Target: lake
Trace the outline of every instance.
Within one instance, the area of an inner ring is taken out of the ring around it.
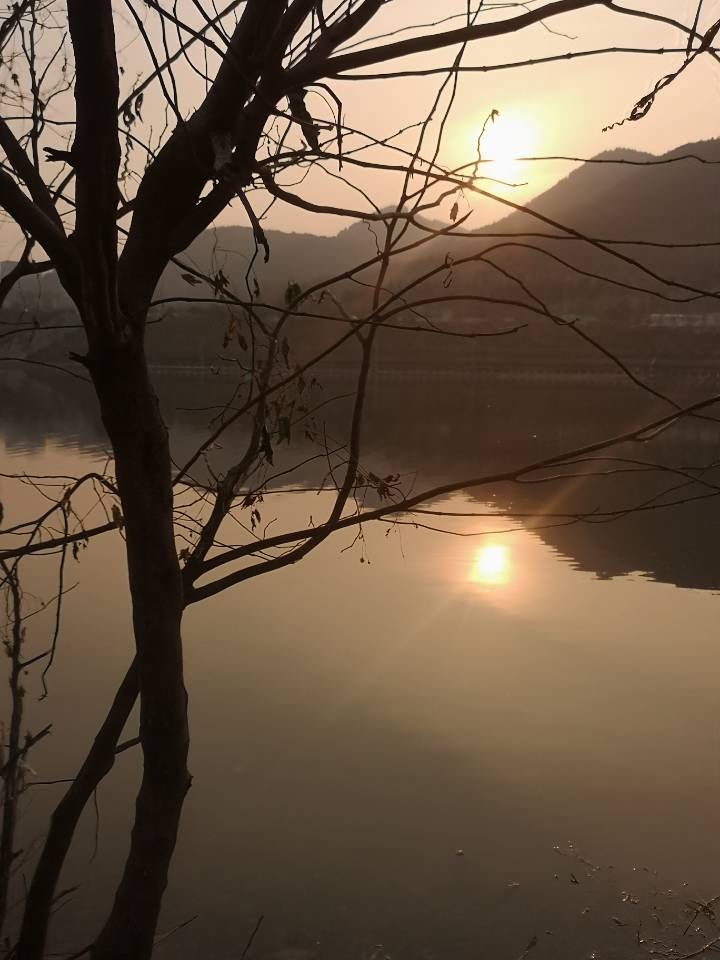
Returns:
[[[650,937],[676,936],[686,900],[718,894],[720,751],[717,638],[720,607],[720,509],[705,485],[667,494],[679,478],[640,470],[535,485],[487,487],[434,502],[433,509],[491,514],[480,518],[417,518],[452,531],[444,534],[414,525],[376,525],[339,533],[300,564],[241,585],[188,611],[185,633],[192,736],[192,780],[161,924],[159,957],[240,959],[260,915],[264,916],[249,957],[394,959],[519,958],[537,935],[532,957],[639,957],[638,922]],[[424,486],[537,458],[638,424],[666,410],[619,384],[488,383],[375,385],[369,401],[363,456],[379,476],[391,471]],[[119,533],[97,538],[69,566],[62,635],[43,701],[37,673],[27,681],[32,729],[52,721],[53,733],[32,753],[30,782],[67,778],[77,768],[131,656],[130,622]],[[3,473],[76,474],[103,462],[106,448],[92,408],[79,401],[81,386],[18,378],[2,386],[0,460]],[[78,950],[107,911],[124,853],[141,760],[137,749],[124,753],[85,817],[61,886],[79,888],[59,907],[53,927],[53,951]],[[620,452],[638,460],[706,467],[703,479],[717,483],[720,424],[696,419]],[[262,504],[263,522],[303,525],[328,510],[329,494],[313,492],[324,469],[313,463],[274,488]],[[160,378],[178,460],[196,443],[207,415],[188,412],[186,399],[217,389],[190,378]],[[26,792],[20,831],[30,858],[61,785],[36,785]],[[38,500],[34,488],[0,479],[6,523],[17,522]],[[52,595],[51,561],[38,560],[27,589],[40,599]],[[49,613],[34,617],[27,634],[31,651],[47,642]],[[562,523],[548,513],[599,511],[595,522]],[[651,503],[688,500],[668,509],[641,509],[611,521],[605,514]],[[542,520],[491,516],[506,511],[546,514]],[[342,427],[343,407],[329,419],[329,432]],[[690,928],[687,951],[703,940]]]

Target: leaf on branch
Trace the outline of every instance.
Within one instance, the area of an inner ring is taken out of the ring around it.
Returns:
[[[450,214],[450,218],[454,223],[457,219],[459,211],[459,205],[457,201],[455,201],[451,209]]]
[[[278,419],[278,438],[280,442],[285,441],[290,445],[291,439],[291,427],[290,418],[287,416],[283,416]]]
[[[444,288],[447,289],[452,284],[454,277],[453,271],[454,259],[450,253],[447,253],[445,258],[444,265],[447,269],[447,273],[443,279],[442,283]]]
[[[717,20],[704,35],[698,48],[689,56],[683,62],[678,69],[660,78],[649,93],[640,98],[626,117],[619,121],[608,125],[603,128],[603,132],[607,132],[628,122],[638,121],[646,117],[654,105],[656,99],[662,90],[674,82],[700,54],[708,51],[720,31],[720,20]]]
[[[223,338],[223,349],[227,349],[227,348],[231,342],[236,325],[236,318],[231,315],[228,322]]]
[[[320,151],[319,132],[319,128],[315,123],[305,104],[306,91],[302,90],[288,94],[288,102],[291,114],[294,120],[299,124],[304,138],[309,146],[316,151]]]
[[[262,430],[261,439],[261,444],[263,453],[268,462],[272,465],[273,463],[273,452],[267,427],[264,425]]]
[[[288,306],[298,299],[302,293],[301,287],[296,282],[289,281],[285,293],[285,302]]]
[[[122,120],[128,128],[132,126],[137,119],[142,120],[142,114],[141,114],[144,98],[144,94],[141,90],[136,96],[130,94],[122,105]]]
[[[195,286],[201,284],[201,280],[192,274],[188,273],[182,273],[181,277],[184,281],[190,285]]]
[[[117,504],[113,504],[111,508],[111,512],[114,525],[118,529],[122,529],[124,525],[124,519],[121,510]]]
[[[213,277],[213,287],[215,295],[217,296],[227,291],[230,285],[230,280],[220,269]]]

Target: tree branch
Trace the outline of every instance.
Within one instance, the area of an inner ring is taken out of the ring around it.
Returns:
[[[52,815],[50,827],[27,894],[21,929],[14,956],[18,960],[41,960],[59,876],[81,816],[96,787],[114,766],[118,742],[137,698],[139,686],[137,661],[134,660],[118,689],[108,713],[80,770]]]
[[[393,43],[319,60],[312,55],[289,71],[288,80],[301,87],[321,77],[332,77],[347,71],[419,53],[432,51],[476,40],[496,37],[518,32],[526,28],[549,18],[595,6],[612,7],[612,0],[556,0],[520,15],[502,20],[407,39]]]
[[[18,177],[27,187],[33,200],[37,206],[55,225],[64,235],[64,230],[60,217],[52,201],[50,192],[27,154],[18,141],[5,119],[0,116],[0,146],[5,152],[9,162]]]
[[[59,275],[68,292],[76,291],[79,278],[79,261],[68,239],[58,225],[23,192],[10,174],[0,169],[0,205],[26,234],[34,238],[43,248],[56,267]]]
[[[322,529],[325,537],[338,530],[371,521],[408,512],[417,505],[452,493],[497,483],[515,481],[531,473],[616,446],[622,443],[641,440],[647,435],[654,434],[685,416],[708,408],[720,402],[719,393],[621,434],[548,457],[512,470],[445,483],[391,504],[339,519],[328,530]],[[198,572],[201,576],[222,565],[251,555],[257,551],[317,537],[319,533],[318,527],[280,535],[224,552],[205,561]],[[188,596],[188,603],[194,603],[215,595],[232,586],[274,568],[272,560],[251,567],[247,567],[204,585],[192,589]],[[284,564],[277,562],[278,567],[293,561],[286,560]]]
[[[117,256],[117,232],[116,217],[119,195],[117,184],[121,153],[116,119],[119,99],[119,75],[116,53],[112,4],[111,0],[95,0],[90,5],[82,0],[68,0],[68,20],[75,57],[76,134],[72,154],[76,175],[76,218],[74,239],[83,262],[83,281],[79,307],[89,335],[119,333],[120,325],[116,288]]]

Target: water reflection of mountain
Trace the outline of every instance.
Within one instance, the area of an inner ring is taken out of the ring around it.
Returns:
[[[363,463],[377,474],[402,473],[417,491],[460,477],[481,475],[531,462],[628,429],[668,411],[662,403],[617,382],[510,382],[486,377],[472,382],[406,383],[374,382],[366,408]],[[720,569],[715,561],[720,523],[720,503],[714,496],[695,499],[713,491],[708,486],[688,485],[681,476],[643,471],[579,477],[558,484],[503,484],[474,491],[474,500],[519,513],[605,512],[641,505],[672,487],[677,489],[656,501],[688,500],[666,509],[643,509],[611,521],[597,515],[590,521],[558,525],[555,520],[525,521],[543,540],[580,568],[605,579],[639,571],[658,581],[702,589],[720,589]],[[5,380],[0,389],[0,430],[10,452],[39,452],[48,439],[83,452],[104,449],[103,432],[86,388],[79,383],[20,377]],[[181,459],[202,438],[209,413],[188,411],[191,406],[206,408],[228,397],[232,384],[223,377],[160,377],[160,388],[166,413],[173,429],[176,456]],[[613,451],[615,455],[677,467],[705,466],[720,459],[720,424],[695,418],[642,444],[624,444]],[[323,409],[329,436],[344,437],[349,401],[345,399]],[[290,447],[278,447],[276,467],[305,460],[312,450],[300,430]],[[317,462],[304,465],[289,477],[294,484],[312,485],[323,476],[325,465]],[[349,383],[332,376],[324,381],[323,400],[348,392]],[[711,468],[704,473],[704,480],[720,484],[720,469]],[[217,470],[221,470],[229,445],[215,453]],[[595,471],[613,469],[612,463],[594,464]]]
[[[466,386],[458,398],[448,387],[416,392],[412,398],[390,400],[387,390],[372,399],[368,419],[380,465],[399,470],[416,470],[428,484],[510,468],[622,432],[667,412],[662,404],[649,403],[630,389],[594,384],[536,384],[488,382],[473,389]],[[663,509],[644,509],[621,518],[552,526],[553,519],[528,523],[546,543],[571,560],[576,567],[606,578],[640,571],[658,581],[702,589],[718,589],[720,580],[716,554],[720,521],[720,502],[715,498],[689,499],[713,492],[706,487],[686,485],[656,501],[660,503],[689,498],[687,503]],[[684,478],[665,473],[637,472],[579,478],[567,482],[529,485],[507,484],[475,492],[474,498],[517,512],[609,512],[643,504],[660,493],[685,483]],[[702,465],[717,461],[720,450],[720,426],[704,420],[694,420],[657,436],[652,442],[620,445],[614,455],[676,467]],[[705,481],[720,483],[720,469],[706,471]],[[613,469],[613,463],[597,463],[595,471]]]

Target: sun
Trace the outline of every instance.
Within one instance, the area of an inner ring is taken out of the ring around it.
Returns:
[[[484,133],[482,124],[472,129],[472,145],[475,155],[479,152],[482,162],[478,168],[478,175],[511,182],[517,182],[523,180],[527,171],[521,158],[533,156],[536,152],[537,142],[537,130],[531,119],[522,115],[500,112],[485,124]]]

